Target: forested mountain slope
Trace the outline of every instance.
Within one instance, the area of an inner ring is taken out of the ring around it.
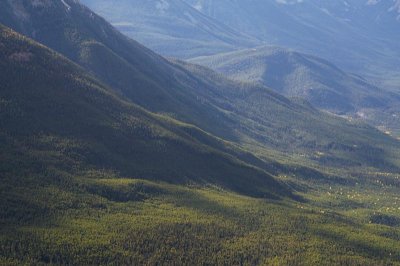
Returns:
[[[211,134],[237,143],[243,147],[250,146],[268,152],[272,149],[289,155],[306,153],[307,157],[314,158],[315,152],[324,152],[327,157],[321,160],[327,163],[337,161],[359,164],[370,163],[375,166],[393,165],[390,155],[377,158],[371,155],[380,150],[390,150],[398,145],[396,141],[365,125],[348,122],[343,119],[335,118],[311,108],[306,104],[291,101],[262,86],[232,82],[206,69],[177,62],[170,62],[119,33],[112,26],[85,7],[74,1],[16,1],[2,2],[1,15],[0,20],[66,56],[84,67],[102,81],[133,102],[151,111],[166,114],[195,125]],[[20,18],[20,14],[26,14],[25,19]],[[15,12],[16,7],[21,12]]]
[[[303,100],[287,98],[262,85],[233,81],[207,68],[171,59],[167,60],[121,34],[101,18],[74,0],[8,0],[0,2],[0,22],[36,39],[39,43],[0,24],[0,265],[154,265],[158,264],[203,265],[396,265],[400,260],[399,158],[400,142],[365,124],[319,111]]]
[[[0,25],[0,125],[2,129],[0,136],[0,265],[40,264],[126,264],[133,265],[178,262],[185,265],[206,263],[215,264],[282,264],[337,265],[361,263],[365,265],[396,264],[400,258],[395,196],[399,185],[395,175],[388,173],[378,173],[380,182],[376,185],[375,174],[366,172],[360,177],[349,176],[352,181],[345,186],[326,180],[307,182],[283,176],[277,181],[262,170],[239,161],[231,155],[236,153],[229,145],[191,126],[163,116],[153,114],[123,99],[98,81],[86,74],[84,70],[55,52]],[[285,183],[308,199],[302,201],[287,199],[292,196]]]
[[[10,178],[16,173],[15,179],[11,182],[22,182],[24,172],[39,176],[45,172],[56,177],[56,171],[64,171],[71,174],[79,175],[88,171],[99,171],[114,172],[119,175],[177,183],[209,183],[240,190],[246,188],[247,193],[256,193],[274,195],[287,190],[266,173],[241,161],[234,157],[236,151],[226,143],[192,126],[160,116],[152,114],[118,97],[109,89],[86,74],[78,67],[59,55],[1,26],[1,92],[1,135],[2,175]]]
[[[380,126],[384,129],[397,131],[400,127],[400,120],[396,119],[400,114],[400,94],[381,89],[359,76],[347,73],[329,62],[321,58],[274,46],[264,46],[255,48],[209,56],[195,58],[189,61],[209,67],[235,80],[255,82],[265,85],[288,97],[297,97],[307,100],[315,107],[342,115],[346,115],[365,120],[376,126]]]

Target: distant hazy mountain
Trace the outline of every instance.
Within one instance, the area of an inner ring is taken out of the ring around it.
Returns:
[[[208,55],[266,44],[288,47],[324,58],[349,71],[379,80],[394,89],[400,79],[397,74],[400,70],[400,64],[397,59],[400,55],[399,2],[394,0],[379,1],[357,0],[346,1],[314,0],[293,1],[289,0],[245,0],[241,1],[221,0],[118,0],[114,1],[100,0],[82,0],[82,2],[110,21],[122,32],[164,55],[187,59],[194,57]]]
[[[400,69],[400,64],[398,59],[400,55],[400,37],[399,2],[395,0],[376,1],[360,0],[343,1],[321,0],[304,0],[300,1],[284,0],[243,0],[239,1],[223,0],[185,0],[198,10],[222,23],[272,44],[289,47],[325,58],[348,70],[381,78],[397,80]]]
[[[308,101],[319,108],[339,114],[347,114],[365,119],[377,126],[391,127],[397,131],[400,126],[400,120],[396,119],[400,114],[400,95],[383,90],[369,83],[361,77],[347,73],[327,61],[317,57],[273,46],[265,46],[256,48],[210,56],[194,58],[191,61],[214,69],[236,80],[255,82],[263,84],[288,97],[299,97]],[[392,117],[389,121],[381,117]]]
[[[329,110],[340,113],[352,112],[360,108],[383,108],[400,99],[394,98],[395,94],[387,93],[357,76],[346,73],[334,65],[327,61],[318,57],[274,46],[265,46],[256,48],[210,56],[200,57],[192,59],[191,62],[197,63],[209,67],[227,75],[233,79],[261,83],[284,95],[291,97],[300,97],[309,101],[316,107]]]
[[[242,47],[249,47],[259,43],[256,39],[243,34],[205,15],[181,0],[117,0],[113,1],[103,0],[81,0],[81,2],[87,5],[94,11],[103,16],[122,32],[130,37],[135,39],[152,49],[164,55],[183,58],[228,51]]]

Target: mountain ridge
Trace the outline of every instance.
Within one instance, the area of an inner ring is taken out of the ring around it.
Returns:
[[[300,1],[290,1],[294,3],[289,5],[289,1],[260,0],[235,2],[224,0],[220,1],[198,0],[185,0],[190,4],[205,14],[216,19],[225,24],[267,42],[268,44],[291,48],[304,53],[309,53],[327,59],[348,72],[352,72],[378,81],[396,90],[391,81],[395,84],[397,74],[400,69],[397,59],[399,48],[398,44],[399,28],[399,23],[390,11],[394,1],[377,1],[367,6],[367,1],[354,0],[350,1],[320,1],[316,0]]]
[[[398,207],[400,156],[400,142],[365,123],[318,110],[305,100],[287,98],[260,84],[234,81],[208,68],[175,59],[166,59],[124,36],[103,19],[73,0],[0,0],[0,21],[31,37],[25,36],[0,24],[0,187],[0,265],[50,264],[63,265],[144,265],[150,264],[209,265],[371,265],[396,264],[400,258],[400,215]],[[21,20],[9,7],[9,3],[20,4],[29,20]]]
[[[72,173],[93,169],[115,171],[124,176],[139,176],[144,179],[168,181],[172,183],[199,182],[213,183],[229,187],[233,185],[232,189],[240,189],[243,185],[235,186],[233,181],[235,174],[247,170],[254,173],[248,175],[249,180],[245,181],[242,174],[237,175],[238,181],[254,183],[261,187],[261,183],[276,185],[277,191],[285,188],[274,181],[270,175],[235,158],[235,151],[213,137],[193,127],[154,115],[120,98],[112,91],[97,81],[82,73],[81,69],[59,55],[16,34],[0,25],[2,50],[2,73],[8,74],[2,77],[1,101],[2,105],[2,140],[12,138],[2,144],[2,157],[7,158],[4,152],[9,151],[13,155],[17,150],[11,143],[19,143],[26,156],[38,154],[30,159],[49,168],[62,169],[74,169]],[[16,162],[8,161],[2,162],[2,170],[8,164],[15,166]],[[225,168],[237,167],[235,171],[222,173]],[[257,193],[255,188],[245,193]],[[222,171],[220,184],[218,171]],[[214,165],[221,170],[212,169]],[[252,179],[258,175],[260,180]],[[19,79],[14,75],[22,75]],[[223,185],[225,177],[228,181]],[[181,165],[183,158],[186,163]]]
[[[205,54],[210,54],[237,49],[241,47],[250,47],[260,42],[252,37],[237,31],[209,17],[193,8],[182,0],[162,0],[135,1],[118,0],[117,2],[84,0],[81,2],[86,5],[96,12],[105,17],[118,29],[125,34],[130,37],[137,40],[153,50],[166,56],[172,57],[187,58]]]
[[[293,50],[272,46],[264,46],[255,48],[222,54],[191,59],[190,62],[197,63],[211,68],[226,75],[232,79],[260,83],[288,97],[299,97],[305,99],[318,108],[341,114],[355,114],[363,109],[382,110],[396,106],[400,99],[398,94],[385,91],[370,83],[361,77],[347,73],[326,60],[310,55],[297,52]]]
[[[30,27],[35,30],[25,32],[38,41],[63,54],[83,67],[122,96],[150,111],[170,116],[187,123],[192,124],[213,135],[233,142],[242,147],[257,147],[263,151],[263,158],[270,160],[276,151],[282,156],[306,153],[313,162],[315,149],[321,149],[339,162],[355,164],[371,163],[376,166],[390,164],[388,158],[378,160],[365,153],[365,149],[381,149],[382,142],[386,144],[393,141],[384,134],[379,135],[374,129],[349,122],[343,119],[332,117],[300,103],[293,102],[260,85],[233,82],[211,71],[190,64],[171,62],[118,32],[102,18],[75,1],[65,0],[70,10],[61,2],[48,2],[50,6],[32,6],[32,2],[20,2],[30,14],[30,21],[17,25],[16,30],[24,33],[24,29]],[[6,2],[0,2],[5,8],[0,9],[0,20],[9,25],[17,18],[8,11]],[[355,140],[350,134],[362,134],[363,138]],[[307,127],[310,122],[315,128]],[[391,149],[395,143],[386,147]],[[317,158],[317,163],[323,162]],[[353,149],[354,144],[359,148]],[[323,159],[325,163],[331,161]]]

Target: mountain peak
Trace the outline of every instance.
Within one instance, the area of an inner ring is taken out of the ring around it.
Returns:
[[[73,4],[78,4],[79,2],[75,0],[34,0],[30,1],[18,0],[7,0],[2,4],[8,5],[11,9],[16,18],[19,23],[25,23],[30,22],[31,18],[31,11],[33,10],[37,12],[41,12],[43,10],[55,9],[57,7],[58,11],[63,10],[67,12],[71,10]]]

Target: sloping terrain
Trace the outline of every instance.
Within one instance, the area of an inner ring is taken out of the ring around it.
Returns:
[[[400,123],[396,118],[400,111],[399,109],[400,95],[395,93],[383,90],[369,83],[361,77],[347,73],[327,61],[317,57],[274,46],[261,47],[216,55],[194,58],[189,62],[197,63],[211,68],[233,79],[237,80],[260,83],[288,97],[297,97],[307,100],[315,107],[339,114],[344,114],[363,119],[377,126],[397,129]],[[393,121],[385,121],[380,118],[384,114],[388,117],[392,117]]]
[[[0,21],[21,33],[31,37],[62,54],[85,68],[102,81],[143,107],[155,112],[171,113],[189,122],[198,121],[204,121],[203,125],[208,124],[217,125],[215,114],[215,107],[208,104],[207,108],[199,101],[192,91],[186,89],[176,77],[179,73],[179,69],[174,68],[165,59],[134,41],[121,34],[103,19],[75,1],[63,1],[69,4],[68,8],[60,1],[38,1],[44,5],[35,5],[30,1],[15,0],[10,2],[2,2]],[[29,15],[27,20],[20,19],[18,9]],[[217,130],[223,130],[222,126],[213,128]]]
[[[398,60],[399,54],[399,43],[400,30],[398,18],[398,4],[395,0],[379,1],[358,0],[346,1],[315,0],[293,1],[257,0],[232,1],[228,0],[187,0],[185,1],[205,14],[237,30],[258,38],[270,44],[291,48],[327,59],[347,71],[375,78],[382,83],[394,85],[389,81],[398,81],[398,74],[400,67]],[[397,85],[392,87],[397,89]]]
[[[336,161],[359,165],[366,163],[378,167],[392,164],[394,156],[391,151],[398,145],[396,141],[365,125],[349,122],[339,118],[335,118],[311,108],[306,104],[292,102],[262,86],[233,82],[206,69],[178,62],[170,62],[119,33],[111,25],[88,9],[74,1],[38,1],[34,2],[16,0],[9,2],[2,2],[4,8],[0,9],[0,20],[55,50],[84,67],[102,81],[131,101],[151,111],[168,115],[192,124],[216,136],[235,142],[246,149],[250,146],[267,154],[269,159],[271,150],[281,152],[285,156],[305,154],[314,161],[316,152],[323,152],[327,157],[317,158],[317,162],[331,163]],[[378,158],[370,155],[377,151],[388,150],[388,154]],[[25,12],[27,19],[20,19],[21,12]]]
[[[250,47],[260,43],[255,38],[247,36],[205,15],[181,0],[119,0],[115,1],[89,0],[80,1],[112,23],[120,31],[130,37],[142,43],[153,50],[166,56],[170,56],[182,58],[188,58],[196,56],[234,50],[239,48]]]
[[[78,175],[83,171],[95,170],[114,171],[122,176],[138,177],[175,183],[207,183],[239,189],[255,185],[246,192],[257,194],[257,189],[264,182],[267,195],[269,184],[272,191],[286,190],[265,173],[238,160],[228,153],[235,153],[227,144],[192,126],[152,114],[120,98],[97,81],[82,73],[82,69],[51,51],[40,46],[1,26],[1,92],[2,164],[2,174],[9,176],[16,172],[20,176],[20,169],[37,175],[48,169],[63,170]]]
[[[232,81],[206,68],[178,61],[168,61],[119,33],[102,19],[73,0],[54,1],[46,0],[25,1],[9,0],[0,2],[0,20],[20,31],[39,40],[40,44],[0,25],[0,265],[148,265],[159,264],[200,265],[397,265],[400,260],[399,157],[399,142],[367,125],[337,117],[317,110],[304,101],[288,99],[263,86]]]
[[[0,265],[37,264],[105,264],[150,264],[178,262],[183,265],[202,264],[272,264],[341,265],[346,264],[381,265],[398,263],[400,255],[397,201],[398,177],[390,173],[380,173],[378,185],[374,173],[364,173],[360,178],[349,176],[357,184],[342,186],[333,182],[328,189],[319,183],[307,182],[287,176],[280,177],[307,197],[307,202],[283,199],[291,194],[286,187],[261,170],[247,165],[216,149],[222,142],[190,126],[146,111],[122,99],[108,88],[86,74],[84,70],[56,53],[0,25],[0,123],[2,130],[0,137]],[[267,199],[272,196],[282,196],[281,200]],[[264,198],[244,197],[243,193]]]
[[[327,188],[318,182],[307,182],[287,176],[280,183],[261,170],[244,164],[221,150],[229,151],[228,147],[217,149],[221,142],[191,126],[146,111],[122,99],[108,88],[86,74],[84,70],[56,53],[0,25],[0,103],[1,113],[0,158],[0,265],[38,264],[106,264],[150,264],[178,262],[183,265],[202,264],[291,264],[326,265],[361,264],[365,265],[396,264],[400,258],[399,236],[396,191],[400,185],[395,175],[387,172],[377,185],[375,173],[364,173],[360,178],[349,176],[357,184],[342,186],[334,182]],[[292,184],[308,201],[295,201],[285,198],[291,194],[283,183]],[[250,195],[264,198],[246,197],[242,193]]]

